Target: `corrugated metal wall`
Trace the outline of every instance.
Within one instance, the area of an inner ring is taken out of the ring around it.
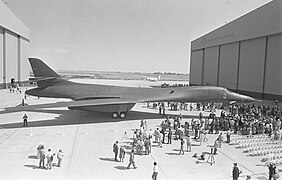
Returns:
[[[203,36],[198,38],[191,43],[190,74],[190,85],[216,85],[225,87],[230,89],[236,91],[259,98],[278,99],[282,101],[282,37],[281,14],[282,0],[273,0],[265,5],[240,17],[233,21]]]
[[[226,44],[205,48],[191,52],[190,79],[190,85],[206,85],[221,86],[259,98],[277,99],[282,100],[282,34],[267,36],[243,41]]]
[[[6,88],[8,83],[10,83],[12,78],[16,81],[28,80],[29,75],[28,55],[29,51],[29,30],[25,26],[6,6],[0,1],[0,12],[1,16],[0,21],[0,88]]]
[[[0,70],[1,68],[0,75],[0,88],[5,88],[7,87],[7,83],[10,83],[12,78],[16,81],[18,81],[27,80],[29,76],[28,53],[29,47],[29,40],[22,38],[18,35],[10,31],[6,30],[0,28]]]

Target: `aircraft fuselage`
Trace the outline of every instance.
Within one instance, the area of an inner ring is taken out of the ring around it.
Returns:
[[[146,88],[114,86],[104,85],[83,84],[67,81],[62,81],[52,86],[48,86],[44,88],[38,88],[32,89],[27,91],[26,94],[40,97],[61,98],[67,98],[75,100],[90,99],[115,98],[122,98],[133,99],[142,102],[159,102],[163,101],[168,102],[218,102],[229,101],[250,102],[254,100],[253,98],[228,91],[225,88],[208,86],[182,87],[160,88]]]

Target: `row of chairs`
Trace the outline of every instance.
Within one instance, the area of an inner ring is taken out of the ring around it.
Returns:
[[[268,149],[261,149],[252,151],[254,152],[249,153],[250,156],[261,156],[270,154],[274,154],[282,152],[282,146],[278,147],[274,146],[267,146],[266,148]]]
[[[248,150],[243,151],[246,152],[251,152],[255,150],[258,150],[269,149],[268,146],[273,145],[278,145],[279,148],[279,144],[275,141],[265,141],[267,142],[255,143],[251,143],[247,149]]]
[[[282,158],[282,152],[278,152],[280,153],[270,154],[269,154],[261,159],[263,160],[261,161],[270,161]]]
[[[255,146],[259,146],[271,144],[280,144],[280,143],[276,141],[272,141],[268,140],[267,141],[257,142],[248,142],[236,144],[238,145],[235,147],[240,148],[246,148]]]
[[[235,141],[238,143],[242,143],[251,142],[249,143],[254,142],[259,142],[271,140],[267,137],[262,137],[264,138],[258,138],[254,139],[252,138],[248,139],[234,140]]]

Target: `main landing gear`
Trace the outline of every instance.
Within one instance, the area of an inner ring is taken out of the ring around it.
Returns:
[[[119,118],[124,119],[126,116],[126,112],[114,112],[112,115],[113,118],[116,118],[121,117]]]

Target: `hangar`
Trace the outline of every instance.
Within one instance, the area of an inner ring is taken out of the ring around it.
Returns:
[[[281,0],[274,0],[266,4],[211,32],[202,36],[191,42],[190,71],[190,85],[203,85],[222,86],[237,92],[249,95],[258,98],[278,100],[282,101],[282,31]]]
[[[2,1],[0,1],[0,70],[0,88],[6,88],[9,82],[15,82],[24,80],[28,79],[30,74],[30,70],[27,58],[28,58],[30,38],[30,32],[28,28],[14,15]]]

